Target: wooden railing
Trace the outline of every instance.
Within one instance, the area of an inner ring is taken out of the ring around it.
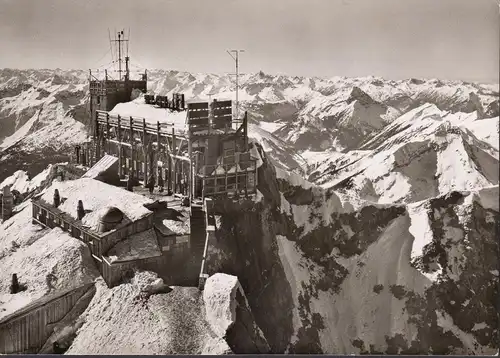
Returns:
[[[222,194],[245,195],[254,193],[256,189],[255,185],[257,173],[257,162],[255,159],[251,159],[244,162],[235,163],[227,163],[210,165],[206,165],[201,168],[199,173],[197,173],[198,177],[202,179],[203,197]],[[239,169],[242,165],[245,169]],[[217,174],[218,170],[220,170],[221,174]]]
[[[50,228],[58,227],[67,232],[73,237],[81,241],[90,246],[93,255],[100,257],[99,248],[94,247],[92,242],[99,239],[98,235],[88,228],[83,226],[80,221],[75,219],[66,213],[40,199],[32,199],[32,212],[33,210],[32,220],[37,223],[45,227]]]
[[[117,128],[142,132],[155,135],[159,134],[163,136],[172,136],[172,131],[174,131],[176,136],[183,138],[187,128],[183,125],[177,125],[171,122],[160,123],[158,120],[156,124],[148,123],[145,118],[135,117],[132,116],[128,117],[123,117],[119,115],[111,114],[109,112],[97,110],[97,123],[106,127],[104,128]]]
[[[107,128],[117,128],[138,131],[156,135],[159,134],[163,136],[172,136],[172,131],[174,131],[176,136],[181,138],[185,138],[188,131],[191,131],[193,135],[199,135],[199,131],[207,131],[203,134],[233,133],[243,124],[243,120],[232,120],[228,126],[222,128],[215,122],[207,122],[207,124],[194,126],[186,122],[182,124],[171,122],[161,122],[151,123],[146,121],[146,118],[142,117],[136,117],[130,116],[126,117],[115,114],[111,114],[106,111],[97,110],[97,123]]]

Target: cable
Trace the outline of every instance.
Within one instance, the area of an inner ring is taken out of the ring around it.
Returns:
[[[111,40],[109,28],[108,29],[108,34],[109,44],[111,52],[112,59],[114,62],[114,57],[112,45]]]
[[[109,53],[110,49],[107,49],[105,53],[99,60],[94,63],[92,67],[95,67],[95,65],[102,61],[107,55]],[[100,65],[99,67],[101,67]]]
[[[131,50],[130,53],[130,57],[133,57],[135,62],[137,62],[139,65],[138,69],[139,68],[146,69],[146,67],[144,66],[138,61],[136,56],[132,54]]]

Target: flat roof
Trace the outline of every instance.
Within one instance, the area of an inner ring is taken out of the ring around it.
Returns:
[[[156,124],[158,123],[156,122],[173,124],[174,128],[181,131],[187,129],[187,111],[175,111],[165,108],[161,108],[155,105],[144,103],[144,97],[141,96],[132,101],[118,104],[109,112],[110,114],[119,115],[124,118],[130,117],[131,116],[135,118],[144,118],[147,123]]]
[[[107,252],[105,256],[108,262],[113,263],[125,262],[128,261],[161,256],[162,254],[160,248],[159,248],[155,230],[152,228],[145,231],[131,235],[127,238],[120,241]]]
[[[153,204],[152,200],[141,195],[89,178],[79,178],[81,179],[60,182],[56,181],[43,193],[41,199],[48,203],[53,203],[54,190],[58,188],[61,199],[66,198],[66,200],[60,205],[58,209],[77,219],[77,204],[80,199],[83,203],[84,210],[89,211],[82,220],[82,224],[88,227],[92,230],[97,231],[101,215],[110,207],[115,207],[122,211],[126,219],[132,221],[136,221],[153,213],[143,205],[148,204]]]

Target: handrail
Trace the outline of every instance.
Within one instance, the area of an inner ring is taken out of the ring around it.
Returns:
[[[132,118],[132,128],[130,125],[130,118],[121,118],[120,123],[118,123],[118,119],[115,119],[110,117],[104,116],[98,116],[97,120],[99,124],[115,128],[117,128],[119,124],[120,129],[134,130],[142,132],[144,131],[150,134],[158,134],[159,131],[162,135],[172,136],[171,129],[175,129],[177,133],[175,134],[181,138],[186,131],[184,125],[177,125],[173,123],[157,123],[155,124],[147,122],[146,123],[144,119]]]
[[[146,118],[142,117],[124,116],[123,117],[117,114],[113,114],[106,111],[97,110],[97,119],[99,124],[109,125],[115,127],[120,120],[120,127],[126,129],[130,129],[130,119],[132,119],[132,125],[134,129],[140,130],[144,130],[144,124],[146,125],[146,129],[158,133],[158,126],[161,128],[169,128],[167,129],[177,128],[180,132],[190,130],[196,135],[196,132],[205,130],[209,131],[229,133],[228,130],[234,130],[233,125],[241,124],[239,120],[232,120],[230,126],[220,128],[214,123],[209,123],[201,125],[191,124],[187,123],[177,124],[173,122],[161,122],[154,123],[146,122]]]
[[[209,225],[210,221],[209,219],[212,215],[210,213],[211,209],[211,205],[207,205],[207,201],[212,201],[208,198],[205,198],[203,202],[203,208],[205,212],[205,220],[206,234],[205,243],[202,255],[202,260],[200,270],[198,286],[199,286],[199,289],[203,289],[206,279],[208,278],[208,274],[205,273],[205,269],[208,250],[210,239],[214,233],[215,227]]]

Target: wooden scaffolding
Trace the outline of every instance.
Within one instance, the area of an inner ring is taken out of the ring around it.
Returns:
[[[106,153],[118,157],[118,175],[122,178],[130,175],[137,179],[145,186],[153,184],[164,187],[168,191],[185,195],[192,199],[218,195],[238,195],[254,193],[257,180],[256,160],[252,158],[248,150],[247,114],[240,120],[232,120],[232,101],[187,103],[186,109],[181,108],[177,109],[186,113],[185,123],[152,123],[145,118],[125,117],[105,111],[97,110],[95,117],[95,129],[93,141],[80,150],[78,162],[91,167]],[[149,96],[146,101],[152,102]]]

